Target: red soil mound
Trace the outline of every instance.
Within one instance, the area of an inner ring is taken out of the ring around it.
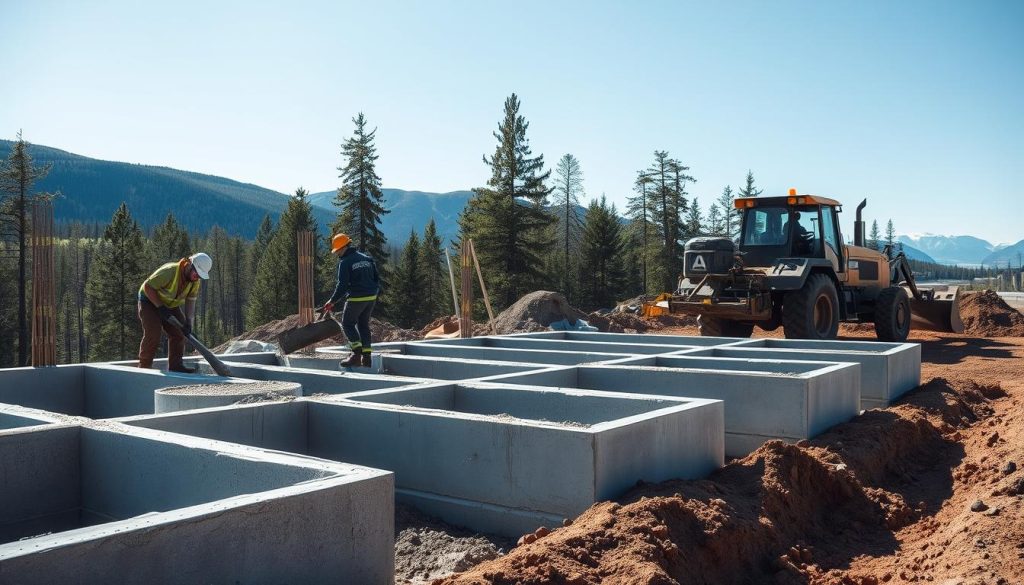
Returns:
[[[1024,314],[1011,307],[997,294],[990,290],[980,292],[963,294],[960,299],[959,305],[960,315],[965,327],[965,334],[975,336],[993,337],[1016,336],[1024,336]]]

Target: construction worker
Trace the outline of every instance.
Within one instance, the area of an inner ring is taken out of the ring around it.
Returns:
[[[139,368],[150,368],[160,342],[161,328],[168,335],[168,371],[194,373],[196,369],[185,366],[183,362],[185,339],[190,333],[194,321],[196,300],[200,290],[201,280],[208,279],[213,260],[206,253],[196,253],[189,257],[162,265],[147,278],[140,287],[138,294],[138,314],[144,331],[139,351]],[[182,330],[169,322],[172,316],[182,325]]]
[[[330,299],[322,308],[327,311],[332,311],[336,303],[345,300],[342,319],[342,328],[348,340],[352,355],[346,360],[341,362],[341,367],[370,367],[372,346],[370,321],[377,298],[381,291],[379,274],[375,261],[368,255],[351,247],[351,238],[345,234],[335,234],[332,239],[331,253],[339,256],[336,287]]]

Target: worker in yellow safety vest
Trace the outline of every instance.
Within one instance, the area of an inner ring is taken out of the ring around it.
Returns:
[[[195,314],[195,306],[202,280],[208,279],[212,264],[210,256],[201,252],[177,261],[163,264],[144,281],[138,292],[138,314],[144,331],[139,351],[139,368],[151,368],[160,341],[162,329],[168,335],[168,371],[194,373],[196,369],[185,366],[183,362],[185,339],[191,332]],[[170,322],[172,316],[184,327],[180,328]]]

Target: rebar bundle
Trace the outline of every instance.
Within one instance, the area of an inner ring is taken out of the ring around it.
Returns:
[[[32,228],[30,241],[33,266],[32,273],[33,298],[31,356],[33,366],[45,366],[56,365],[56,327],[54,241],[54,230],[53,209],[51,201],[47,199],[37,199],[32,206]]]
[[[298,279],[298,304],[299,326],[305,326],[314,321],[314,243],[315,233],[311,231],[298,231],[297,235]]]

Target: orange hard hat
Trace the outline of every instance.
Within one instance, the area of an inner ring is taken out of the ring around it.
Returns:
[[[331,249],[332,253],[336,253],[351,243],[351,239],[347,234],[340,233],[333,236],[332,241],[332,247]]]

